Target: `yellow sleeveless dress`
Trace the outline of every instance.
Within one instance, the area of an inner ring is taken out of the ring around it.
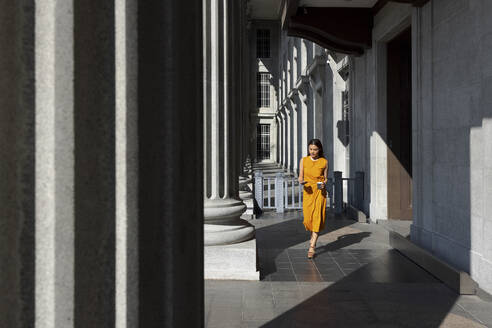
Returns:
[[[324,171],[327,165],[327,160],[320,157],[318,160],[314,161],[308,156],[302,159],[304,175],[304,181],[306,181],[303,192],[303,212],[304,218],[303,223],[306,229],[310,231],[318,232],[324,229],[325,222],[326,200],[326,188],[320,191],[317,187],[317,182],[322,182],[325,180]]]

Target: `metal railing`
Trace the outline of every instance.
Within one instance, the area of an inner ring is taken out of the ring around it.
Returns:
[[[258,205],[261,209],[275,209],[277,213],[282,213],[287,209],[302,209],[303,195],[303,186],[299,184],[297,177],[290,176],[280,172],[273,176],[264,176],[262,171],[255,171],[255,198]],[[362,204],[363,198],[363,182],[364,176],[363,172],[356,172],[356,178],[342,178],[342,172],[334,171],[334,178],[329,178],[326,186],[327,192],[327,207],[333,209],[335,213],[342,213],[343,209],[343,181],[353,181],[355,184],[355,192],[356,204]]]

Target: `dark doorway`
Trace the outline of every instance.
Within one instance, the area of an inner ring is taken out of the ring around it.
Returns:
[[[412,108],[411,45],[411,29],[409,28],[388,43],[387,48],[387,132],[388,154],[388,219],[412,220],[412,214]]]

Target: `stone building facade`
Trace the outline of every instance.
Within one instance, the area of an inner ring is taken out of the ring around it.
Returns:
[[[278,101],[277,93],[278,91],[278,74],[279,28],[278,21],[268,20],[251,20],[249,30],[249,49],[251,77],[249,88],[250,96],[250,103],[251,123],[250,134],[251,138],[250,151],[253,158],[256,162],[273,162],[277,160],[277,150],[275,117]]]
[[[398,219],[411,220],[411,238],[416,243],[459,270],[465,271],[487,291],[492,292],[492,243],[490,237],[492,197],[490,159],[492,151],[489,80],[492,55],[489,51],[492,27],[488,18],[492,11],[490,1],[370,1],[349,6],[337,1],[323,3],[306,0],[297,5],[291,1],[285,1],[279,15],[281,34],[279,57],[279,106],[277,114],[278,163],[296,174],[299,157],[304,155],[306,140],[314,136],[321,139],[333,170],[342,171],[346,177],[352,177],[357,170],[365,173],[364,200],[358,207],[373,221]],[[349,188],[344,199],[349,203],[353,202],[355,190]],[[355,29],[352,20],[360,22]]]
[[[207,261],[214,260],[215,274],[235,274],[233,258],[245,253],[247,267],[239,270],[257,279],[254,228],[240,217],[246,208],[239,196],[239,179],[251,173],[243,165],[257,148],[252,129],[256,97],[249,97],[258,73],[268,66],[251,66],[251,36],[254,27],[247,28],[248,3],[229,0],[135,1],[20,0],[0,3],[0,293],[0,327],[199,327],[203,325],[203,282]],[[451,265],[470,273],[483,289],[492,293],[492,91],[492,19],[492,3],[488,0],[431,0],[357,1],[363,8],[346,7],[346,1],[330,1],[338,10],[321,1],[277,1],[278,66],[271,67],[274,90],[268,117],[278,147],[269,150],[275,160],[294,173],[304,145],[311,136],[322,138],[334,168],[351,176],[356,170],[366,173],[363,208],[372,220],[411,216],[412,226],[411,239]],[[344,118],[345,103],[350,113]]]

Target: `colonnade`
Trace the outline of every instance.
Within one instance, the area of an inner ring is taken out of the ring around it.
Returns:
[[[280,71],[280,80],[279,105],[275,121],[279,130],[277,142],[280,146],[277,155],[279,164],[290,173],[298,174],[300,159],[307,155],[307,144],[309,140],[315,138],[320,139],[323,145],[325,156],[330,163],[329,174],[336,170],[342,171],[345,175],[349,176],[348,167],[343,160],[348,152],[341,139],[340,121],[344,119],[342,115],[342,104],[341,95],[346,89],[346,82],[339,73],[341,61],[336,54],[332,53],[305,39],[295,38],[282,35],[281,40]]]
[[[248,152],[245,140],[248,131],[237,133],[248,107],[239,100],[249,86],[237,82],[247,78],[247,69],[240,70],[246,51],[246,7],[232,0],[152,1],[123,0],[119,1],[23,0],[0,3],[0,175],[2,179],[0,186],[0,327],[199,327],[203,325],[204,245],[230,244],[245,248],[256,256],[253,227],[239,218],[245,207],[238,194],[238,179]],[[253,267],[248,277],[256,277],[256,257],[248,268]],[[222,256],[221,260],[227,264],[230,258]]]
[[[322,88],[331,88],[330,84],[320,86],[315,84],[317,80],[324,79],[324,69],[327,59],[326,53],[318,46],[307,40],[288,37],[283,35],[281,39],[283,55],[279,56],[281,60],[280,65],[281,71],[279,75],[281,77],[279,97],[279,106],[276,116],[276,123],[279,130],[278,138],[278,162],[284,169],[297,174],[300,158],[306,156],[307,142],[314,137],[319,138],[322,133],[320,129],[316,129],[315,121],[322,115],[323,110],[322,106],[316,106],[314,95],[317,87],[318,92],[323,92]]]

